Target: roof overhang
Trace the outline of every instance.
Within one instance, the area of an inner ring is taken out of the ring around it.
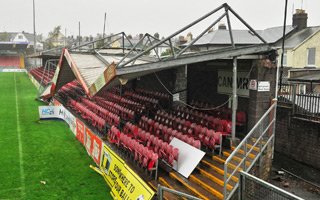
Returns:
[[[102,55],[95,53],[82,53],[70,52],[66,49],[63,50],[60,59],[53,81],[54,86],[52,90],[53,94],[60,89],[63,85],[76,79],[82,86],[85,92],[89,96],[93,96],[103,89],[108,89],[116,85],[124,84],[128,81],[148,74],[189,64],[214,60],[221,59],[228,59],[245,55],[254,55],[261,54],[273,50],[270,46],[266,44],[236,48],[228,48],[203,52],[191,53],[187,53],[177,58],[168,58],[167,60],[155,61],[152,56],[148,59],[139,60],[135,62],[136,64],[129,65],[124,67],[117,67],[117,62],[119,62],[119,57],[115,58],[114,55]]]

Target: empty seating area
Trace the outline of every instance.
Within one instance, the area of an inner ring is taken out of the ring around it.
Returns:
[[[120,130],[114,126],[112,126],[108,133],[111,139],[112,138],[111,142],[117,144],[118,148],[124,150],[125,153],[129,156],[133,158],[136,163],[149,171],[156,170],[156,166],[158,162],[159,155],[151,148],[150,148],[143,144],[132,135],[127,133],[127,134],[120,132]]]
[[[47,85],[52,79],[54,75],[55,71],[55,69],[51,68],[50,70],[46,69],[43,67],[37,67],[39,68],[35,68],[31,70],[30,71],[31,75],[41,84],[43,85]]]
[[[86,97],[83,89],[76,80],[67,84],[59,90],[58,95],[62,102],[81,117],[84,121],[101,135],[126,159],[134,166],[136,170],[147,173],[150,180],[160,174],[159,180],[173,181],[180,179],[172,178],[173,168],[178,166],[179,153],[179,149],[174,147],[170,143],[174,137],[196,148],[206,152],[207,155],[191,176],[192,187],[202,191],[201,186],[195,185],[203,182],[199,181],[193,182],[199,177],[205,180],[210,180],[214,179],[219,185],[219,192],[224,181],[220,181],[223,170],[218,169],[224,163],[223,156],[228,155],[222,148],[223,139],[231,133],[231,114],[230,109],[225,108],[202,110],[204,109],[195,109],[183,106],[172,106],[172,99],[167,95],[159,92],[155,92],[139,89],[138,91],[128,88],[125,89],[117,87],[111,89],[100,93],[91,99]],[[237,112],[237,124],[246,124],[246,114],[243,112]],[[209,108],[211,106],[197,102],[192,102],[193,106],[205,107]],[[220,172],[213,177],[205,174],[211,173],[212,169]],[[201,175],[197,174],[201,171]]]
[[[0,67],[15,67],[19,68],[21,65],[20,61],[20,57],[18,56],[7,56],[1,55],[0,58]]]

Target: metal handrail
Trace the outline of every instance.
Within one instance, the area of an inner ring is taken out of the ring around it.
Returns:
[[[245,171],[249,171],[255,163],[265,149],[267,145],[271,142],[274,137],[274,131],[273,133],[268,140],[262,147],[261,142],[266,133],[275,122],[275,115],[274,115],[272,120],[271,120],[266,128],[261,134],[254,144],[253,144],[249,150],[247,150],[247,146],[249,138],[254,134],[257,128],[263,121],[272,111],[276,109],[277,103],[273,103],[273,104],[265,113],[255,125],[249,132],[247,135],[241,142],[233,151],[230,155],[226,160],[224,164],[224,186],[223,191],[224,195],[224,199],[229,199],[238,187],[239,183],[236,184],[230,192],[227,191],[227,187],[228,183],[235,174],[239,169],[242,164],[244,166],[243,169]],[[232,173],[228,173],[228,166],[230,162],[236,154],[243,146],[245,150],[245,154],[244,156],[237,166],[234,168]],[[246,161],[248,156],[259,143],[260,145],[260,151],[249,167],[246,167]],[[274,129],[274,125],[272,128]]]
[[[192,200],[201,200],[201,199],[185,193],[175,190],[165,187],[159,184],[158,187],[158,198],[159,200],[163,200],[163,192],[165,191],[173,194],[178,195],[184,198]]]

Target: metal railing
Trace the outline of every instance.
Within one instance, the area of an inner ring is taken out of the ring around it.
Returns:
[[[274,138],[275,120],[276,108],[277,104],[275,101],[271,106],[261,118],[250,131],[247,135],[241,142],[233,151],[229,157],[226,160],[224,164],[224,189],[223,193],[224,195],[224,199],[230,199],[237,189],[239,185],[239,182],[236,183],[234,187],[230,191],[227,189],[227,185],[236,178],[239,179],[240,177],[240,171],[248,172],[253,166],[260,157],[265,150],[269,144],[273,143]],[[236,164],[230,162],[234,160],[238,160]],[[242,153],[240,160],[238,154]]]
[[[163,193],[166,192],[170,193],[174,195],[176,195],[184,199],[197,200],[201,200],[201,199],[185,193],[175,190],[165,187],[159,184],[158,186],[157,195],[159,200],[163,200],[164,198],[164,197]]]
[[[287,105],[292,108],[292,114],[302,116],[307,119],[315,119],[319,120],[320,118],[320,94],[314,93],[302,94],[298,93],[296,85],[284,85],[279,93],[278,98],[279,103],[281,103]]]
[[[297,94],[295,98],[295,114],[305,115],[307,117],[315,118],[319,118],[320,120],[320,94]]]
[[[284,190],[258,178],[245,172],[241,171],[240,173],[239,192],[239,200],[255,200],[259,199],[270,200],[303,200],[303,199]]]

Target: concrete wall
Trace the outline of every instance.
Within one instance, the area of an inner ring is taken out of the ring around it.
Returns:
[[[276,151],[285,155],[293,159],[319,169],[320,169],[320,123],[317,123],[303,120],[292,117],[291,108],[287,108],[278,106],[277,111],[276,135],[275,146]]]

